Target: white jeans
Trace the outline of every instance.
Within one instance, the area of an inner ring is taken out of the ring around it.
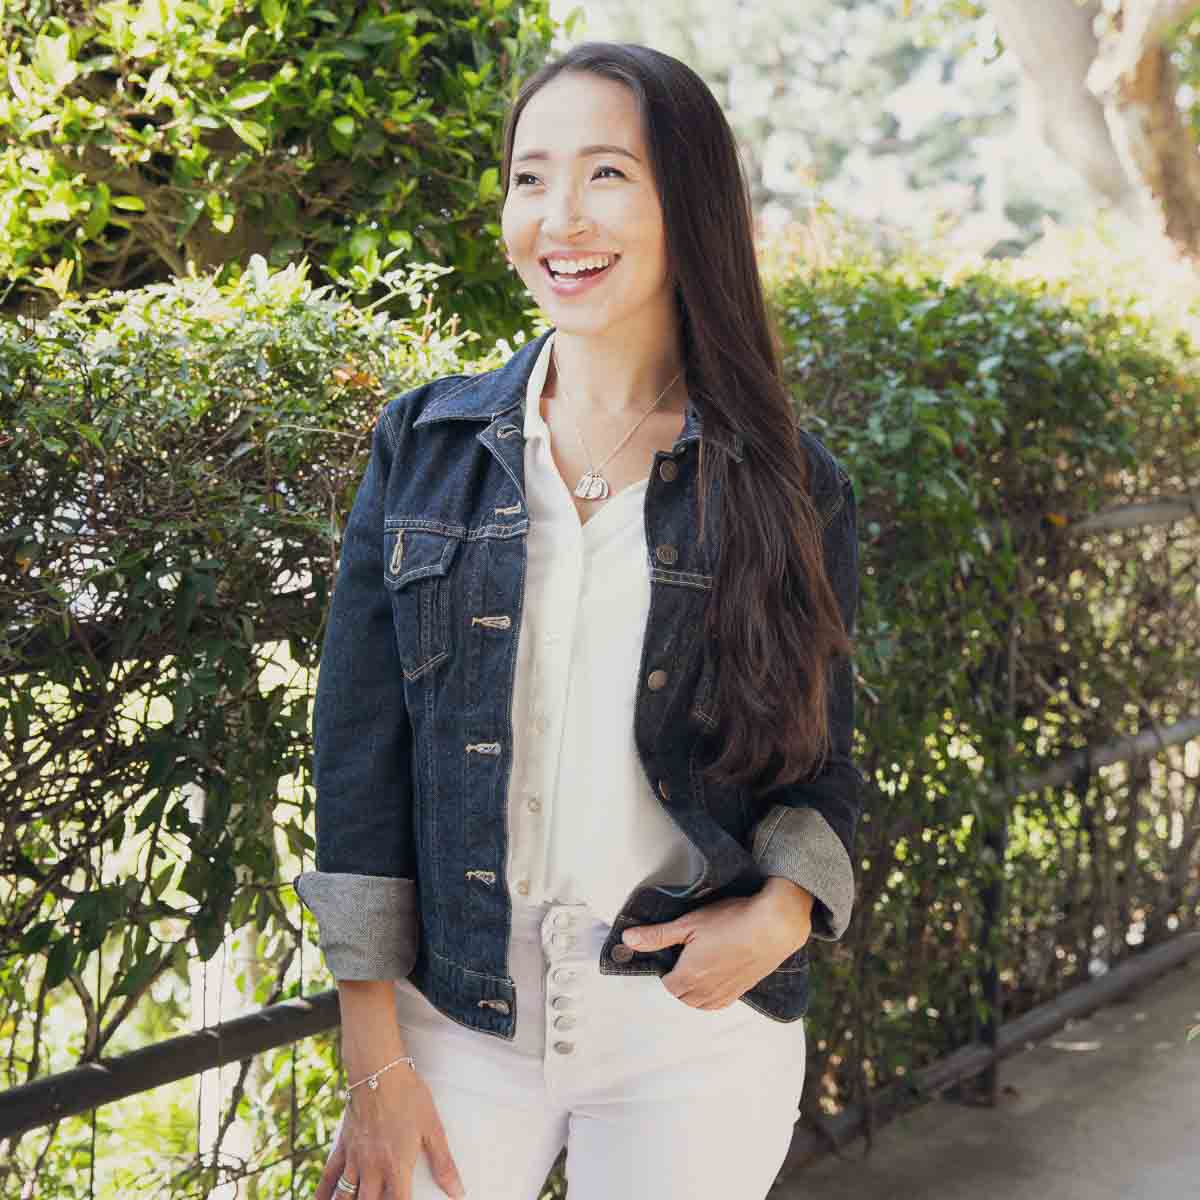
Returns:
[[[673,997],[657,975],[601,975],[596,962],[609,928],[583,905],[554,904],[514,909],[510,962],[518,1003],[516,1037],[511,1043],[474,1031],[439,1013],[407,979],[397,983],[397,1008],[403,1038],[436,1103],[469,1200],[534,1200],[564,1142],[569,1200],[764,1200],[788,1151],[804,1079],[806,1050],[804,1020],[782,1023],[739,1001],[721,1011],[698,1010]],[[413,1200],[445,1200],[422,1152],[414,1173]]]

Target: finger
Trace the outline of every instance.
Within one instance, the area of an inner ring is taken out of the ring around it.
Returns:
[[[465,1195],[465,1189],[455,1162],[449,1148],[444,1128],[438,1119],[425,1143],[426,1152],[431,1172],[439,1187],[454,1200],[458,1200]]]
[[[314,1200],[330,1200],[333,1196],[336,1182],[342,1171],[346,1160],[345,1150],[339,1144],[327,1160],[316,1190],[314,1194]]]

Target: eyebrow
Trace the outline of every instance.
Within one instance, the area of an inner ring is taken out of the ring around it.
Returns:
[[[578,153],[578,157],[586,157],[603,154],[617,154],[625,156],[640,164],[640,159],[630,151],[620,146],[609,144],[594,144],[582,147]],[[525,152],[515,159],[513,163],[519,163],[535,160],[546,160],[551,157],[547,151],[539,149],[533,149]]]

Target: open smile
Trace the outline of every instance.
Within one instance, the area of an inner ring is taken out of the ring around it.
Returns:
[[[620,260],[620,255],[611,254],[591,256],[595,258],[608,258],[607,265],[596,268],[590,268],[570,273],[557,273],[550,268],[550,259],[543,257],[540,261],[543,269],[551,281],[552,287],[556,294],[565,295],[573,295],[589,289],[607,277]]]

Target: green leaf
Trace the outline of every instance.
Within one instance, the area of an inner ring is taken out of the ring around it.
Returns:
[[[54,988],[63,982],[74,967],[75,961],[75,945],[69,937],[59,938],[48,956],[45,977],[45,985],[47,989]]]
[[[353,117],[349,115],[341,115],[332,122],[332,127],[338,133],[347,139],[353,137],[356,127],[356,123]]]
[[[161,964],[162,958],[157,954],[149,954],[139,959],[127,973],[119,979],[112,990],[112,995],[133,995],[140,991],[154,976]]]
[[[257,122],[228,117],[227,122],[229,126],[241,140],[260,153],[264,152],[267,133],[266,127]],[[233,213],[227,214],[228,228],[221,231],[226,233],[233,226]],[[214,225],[218,225],[220,218],[214,220]]]
[[[227,102],[236,111],[244,111],[254,107],[268,99],[272,95],[273,87],[269,81],[251,81],[238,86],[228,95]]]
[[[478,196],[480,201],[486,203],[499,193],[499,176],[498,169],[493,166],[485,169],[480,178],[478,189]]]
[[[127,211],[132,211],[143,212],[147,210],[144,202],[140,197],[133,195],[126,195],[113,197],[110,202],[112,207]]]

